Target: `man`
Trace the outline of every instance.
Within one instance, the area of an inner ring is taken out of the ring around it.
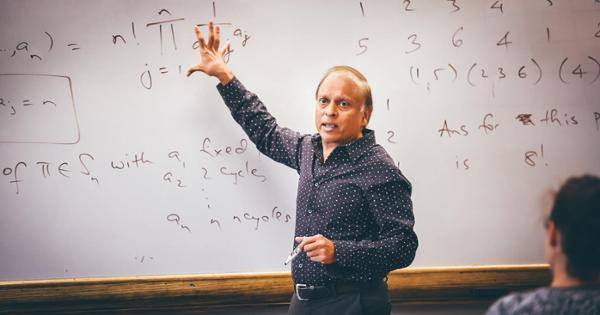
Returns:
[[[372,111],[372,101],[370,88],[364,76],[354,69],[346,66],[334,67],[323,77],[316,91],[315,125],[319,134],[303,135],[278,125],[257,96],[248,91],[234,76],[223,60],[229,46],[219,49],[220,43],[219,28],[209,23],[209,38],[206,43],[197,26],[195,30],[200,46],[200,63],[190,68],[187,75],[199,71],[218,78],[220,83],[217,87],[233,116],[261,152],[274,160],[295,169],[300,174],[297,199],[295,239],[303,252],[292,263],[292,274],[295,285],[288,314],[389,314],[391,308],[385,278],[391,270],[408,266],[413,260],[417,246],[417,239],[413,229],[414,221],[410,196],[411,186],[382,147],[375,143],[374,132],[366,128]]]
[[[514,314],[550,314],[554,315],[567,314],[596,315],[600,314],[600,178],[592,176],[584,176],[569,179],[557,193],[551,212],[547,221],[545,237],[545,247],[546,259],[549,263],[552,273],[552,281],[549,288],[541,288],[531,292],[523,293],[514,293],[499,300],[488,310],[487,315]]]

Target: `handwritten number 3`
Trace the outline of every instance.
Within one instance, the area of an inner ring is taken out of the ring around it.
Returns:
[[[408,37],[409,40],[412,39],[411,43],[417,47],[412,50],[408,51],[407,51],[404,53],[408,54],[413,52],[421,48],[421,44],[417,42],[416,43],[417,35],[415,34],[413,34]]]
[[[598,38],[600,38],[600,23],[598,23],[598,28],[599,28],[597,32],[595,33],[595,37]],[[596,2],[600,3],[600,0],[596,0]]]

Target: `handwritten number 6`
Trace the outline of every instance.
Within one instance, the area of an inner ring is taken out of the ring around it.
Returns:
[[[459,47],[463,44],[463,40],[461,39],[456,39],[456,35],[459,34],[457,33],[463,30],[463,29],[462,25],[453,35],[452,39],[452,43],[454,46],[455,47]]]

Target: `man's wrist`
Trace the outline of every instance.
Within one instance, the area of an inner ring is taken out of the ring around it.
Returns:
[[[234,77],[234,76],[233,72],[230,69],[226,68],[228,69],[224,69],[224,71],[218,74],[217,77],[222,85],[224,86],[228,84]]]

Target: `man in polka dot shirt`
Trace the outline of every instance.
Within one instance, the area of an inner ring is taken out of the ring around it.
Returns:
[[[391,308],[385,278],[391,270],[408,266],[414,258],[418,242],[413,230],[414,220],[410,196],[411,186],[384,149],[375,142],[374,132],[366,127],[372,111],[371,90],[362,73],[348,66],[339,66],[330,69],[319,83],[316,93],[315,123],[318,133],[313,135],[304,135],[279,126],[256,95],[248,91],[225,64],[223,57],[228,51],[230,45],[220,48],[219,28],[210,23],[208,42],[204,39],[198,26],[195,31],[200,44],[200,63],[188,69],[188,76],[197,70],[218,78],[220,83],[217,87],[233,116],[261,152],[273,159],[297,170],[299,177],[296,216],[295,240],[303,251],[292,263],[292,274],[295,286],[288,314],[390,314]]]

